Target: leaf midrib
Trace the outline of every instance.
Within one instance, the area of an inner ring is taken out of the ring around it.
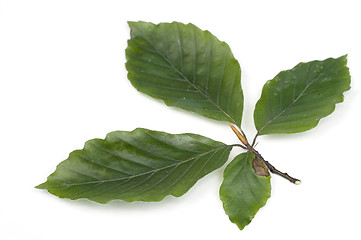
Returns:
[[[62,186],[66,185],[68,187],[76,186],[80,185],[95,184],[113,182],[126,180],[128,181],[133,178],[140,177],[149,174],[153,174],[156,172],[170,168],[176,167],[174,168],[176,168],[182,164],[187,163],[193,160],[201,157],[216,151],[230,147],[232,147],[230,145],[226,145],[211,150],[209,151],[179,162],[160,168],[156,169],[153,169],[149,171],[134,175],[119,178],[104,180],[100,180],[92,181],[77,183],[67,183],[57,186]],[[48,186],[51,187],[57,187],[55,186]]]
[[[136,37],[141,38],[145,41],[153,48],[155,52],[161,56],[169,65],[171,69],[172,69],[178,74],[188,83],[202,95],[221,112],[227,117],[235,124],[238,126],[238,123],[226,112],[219,106],[207,95],[198,87],[183,74],[169,59],[160,52],[159,51],[149,40],[143,37],[138,36]],[[180,42],[180,37],[179,39],[179,44]],[[179,37],[179,32],[178,35]]]
[[[273,121],[277,119],[283,114],[287,111],[303,96],[308,88],[314,83],[320,79],[324,74],[325,73],[321,73],[318,77],[306,84],[306,85],[303,91],[292,101],[290,105],[289,105],[285,108],[278,114],[271,119],[262,127],[258,130],[257,135],[259,135],[265,127],[269,126]]]

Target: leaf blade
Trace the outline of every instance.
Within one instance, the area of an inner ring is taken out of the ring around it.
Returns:
[[[224,172],[224,179],[220,188],[220,198],[223,204],[223,207],[231,222],[235,223],[241,230],[250,223],[260,208],[265,205],[271,193],[270,176],[260,176],[255,173],[252,164],[255,158],[254,154],[247,152],[248,153],[243,153],[235,157],[232,161],[226,168]]]
[[[296,133],[306,131],[315,127],[318,123],[320,119],[329,115],[334,111],[336,104],[343,101],[343,93],[350,89],[350,75],[347,66],[347,55],[335,59],[331,57],[323,61],[313,61],[305,63],[301,63],[289,70],[280,72],[275,78],[269,81],[264,85],[261,96],[256,105],[254,113],[254,121],[259,135],[286,133]]]
[[[228,45],[220,41],[208,31],[203,31],[191,24],[185,25],[179,22],[155,24],[144,22],[128,22],[131,29],[131,36],[126,51],[128,78],[136,89],[155,98],[163,100],[166,105],[173,106],[197,113],[203,116],[217,120],[231,122],[240,126],[243,109],[243,94],[240,81],[241,70]]]
[[[162,132],[152,131],[145,129],[137,129],[131,132],[120,131],[109,133],[105,139],[92,139],[87,142],[82,150],[77,150],[69,154],[69,158],[60,163],[54,173],[49,176],[46,182],[36,187],[40,189],[46,189],[51,193],[62,198],[76,199],[81,198],[87,198],[95,202],[104,203],[117,199],[128,201],[159,201],[169,194],[178,197],[184,194],[202,177],[223,165],[227,160],[231,147],[202,136],[193,134],[178,134],[174,135]]]

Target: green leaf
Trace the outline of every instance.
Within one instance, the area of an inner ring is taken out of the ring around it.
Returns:
[[[128,22],[131,29],[131,36],[126,51],[128,78],[136,89],[153,97],[162,100],[169,106],[174,106],[197,113],[206,117],[221,121],[227,121],[239,125],[240,127],[243,109],[243,94],[240,81],[241,73],[239,64],[226,43],[220,41],[208,31],[203,31],[191,24],[186,25],[179,22],[155,24],[144,22]]]
[[[270,196],[271,189],[270,180],[270,176],[267,170],[267,176],[260,176],[255,173],[254,167],[260,166],[258,162],[256,164],[253,162],[258,160],[253,153],[247,152],[239,155],[227,166],[224,172],[224,179],[220,189],[220,199],[222,200],[224,209],[232,222],[236,224],[241,230],[250,223],[259,209],[266,204],[267,200]]]
[[[168,195],[180,196],[185,193],[202,177],[223,165],[227,160],[232,147],[199,135],[191,134],[178,134],[174,135],[162,132],[152,131],[145,129],[137,129],[131,132],[119,131],[109,133],[104,140],[100,139],[93,139],[86,142],[83,150],[72,151],[68,158],[57,166],[56,171],[49,176],[46,182],[36,187],[42,189],[46,189],[51,193],[62,198],[76,199],[81,198],[87,198],[95,202],[104,203],[116,199],[121,199],[127,201],[159,201]]]
[[[314,128],[318,123],[320,119],[327,116],[333,112],[336,104],[343,101],[343,93],[350,88],[350,75],[347,66],[347,57],[346,55],[336,59],[332,58],[321,61],[313,61],[306,63],[301,63],[290,70],[280,72],[274,79],[267,82],[264,86],[261,97],[256,105],[254,113],[254,119],[259,135],[285,133],[293,133],[302,132]]]

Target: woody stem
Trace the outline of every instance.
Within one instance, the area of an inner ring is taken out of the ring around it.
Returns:
[[[229,124],[232,129],[244,146],[243,145],[239,145],[241,147],[251,152],[258,158],[262,160],[266,165],[271,173],[278,175],[286,179],[295,184],[300,184],[301,182],[300,180],[292,177],[287,173],[282,172],[277,169],[271,164],[263,158],[259,152],[254,149],[254,147],[256,136],[255,139],[253,141],[252,145],[249,144],[243,132],[241,133],[231,124],[229,122]],[[237,146],[239,146],[238,145],[234,145]]]

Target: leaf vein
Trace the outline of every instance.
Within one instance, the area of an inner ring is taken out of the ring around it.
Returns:
[[[154,173],[154,172],[162,170],[183,164],[193,160],[197,158],[219,150],[231,147],[232,146],[226,145],[211,150],[206,152],[190,158],[183,161],[179,162],[160,168],[137,174],[130,176],[112,179],[108,179],[104,180],[93,177],[92,178],[97,180],[95,181],[91,181],[76,183],[67,183],[68,186],[80,185],[93,184],[100,183],[100,182],[104,183],[109,182],[113,182],[125,180],[129,180],[133,178],[140,177],[145,175]],[[50,187],[64,186],[62,185],[54,185]],[[74,170],[67,168],[68,169],[72,171]]]
[[[323,75],[323,73],[322,72],[319,76],[307,84],[300,94],[298,95],[296,99],[295,99],[285,108],[278,114],[271,119],[262,127],[258,130],[258,134],[259,133],[266,127],[279,117],[293,106],[305,93],[308,88],[314,83],[320,79]]]
[[[237,124],[237,122],[224,110],[207,95],[191,81],[177,68],[170,62],[170,60],[154,47],[154,45],[146,39],[143,39],[148,42],[148,44],[152,46],[157,53],[158,54],[162,57],[164,58],[164,59],[174,71],[178,73],[181,77],[194,87],[205,99],[211,103],[221,112],[234,123]]]

